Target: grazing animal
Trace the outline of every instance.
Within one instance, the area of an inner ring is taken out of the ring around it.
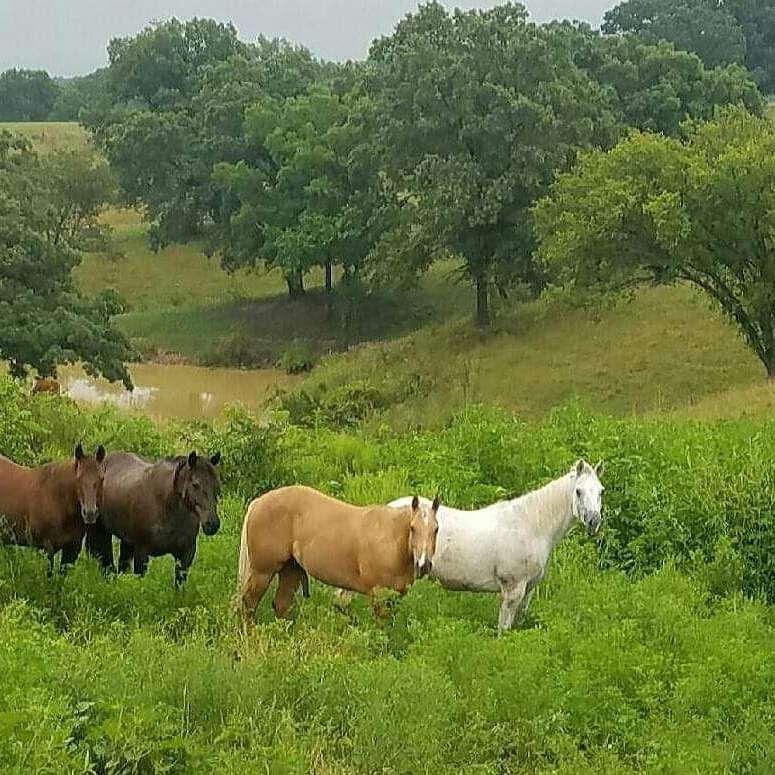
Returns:
[[[134,574],[145,575],[150,556],[172,555],[175,559],[175,583],[178,587],[185,581],[196,552],[197,539],[200,528],[208,536],[214,535],[220,528],[217,508],[220,486],[216,468],[221,458],[219,452],[209,459],[193,452],[185,456],[150,462],[132,454],[116,453],[107,457],[103,508],[96,524],[90,527],[87,536],[87,550],[99,559],[105,570],[115,570],[113,555],[112,536],[120,538],[119,571],[126,572],[133,563]]]
[[[36,378],[33,383],[31,393],[33,395],[44,393],[49,393],[57,395],[61,394],[61,386],[58,380],[51,378]]]
[[[330,585],[372,596],[378,589],[392,589],[403,595],[414,581],[431,571],[438,527],[436,519],[437,502],[422,507],[416,497],[405,508],[393,509],[383,506],[358,507],[337,500],[308,487],[290,486],[271,491],[254,500],[248,507],[243,524],[240,550],[238,592],[246,625],[253,624],[257,606],[275,575],[279,574],[279,583],[273,604],[276,615],[283,618],[290,606],[297,588],[302,584],[307,595],[308,575]]]
[[[34,547],[45,551],[48,557],[48,576],[52,576],[55,556],[61,550],[60,569],[63,573],[78,558],[87,526],[95,522],[102,504],[103,491],[105,448],[99,445],[95,457],[87,456],[80,444],[75,449],[74,460],[58,463],[53,463],[34,468],[23,467],[0,455],[0,540],[4,543]]]
[[[500,632],[510,629],[516,618],[525,612],[535,588],[545,576],[552,550],[565,536],[575,521],[581,522],[592,536],[600,530],[603,487],[599,479],[602,469],[600,465],[594,468],[580,459],[569,473],[541,488],[513,500],[502,502],[474,511],[464,511],[442,506],[438,511],[439,537],[431,575],[450,591],[500,592],[501,602],[498,626]],[[410,498],[400,498],[389,505],[396,507],[406,506]]]

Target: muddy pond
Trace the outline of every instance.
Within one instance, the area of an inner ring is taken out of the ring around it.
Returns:
[[[126,391],[120,383],[113,383],[88,376],[80,367],[64,367],[59,369],[59,379],[62,386],[62,392],[83,405],[96,405],[109,403],[130,411],[141,412],[156,419],[179,418],[211,418],[219,415],[227,404],[239,403],[254,411],[260,410],[272,396],[277,388],[287,388],[297,384],[302,379],[274,369],[244,370],[220,368],[207,368],[187,365],[146,363],[131,365],[130,370],[135,387],[133,392]]]

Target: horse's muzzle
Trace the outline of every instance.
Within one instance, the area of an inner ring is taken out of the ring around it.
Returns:
[[[432,561],[426,558],[422,563],[418,562],[415,563],[415,577],[419,579],[430,574],[432,567]]]
[[[209,519],[202,523],[202,528],[204,535],[211,536],[217,533],[220,528],[220,520],[216,517],[212,519]]]
[[[95,524],[98,518],[99,514],[98,510],[91,511],[87,511],[82,509],[82,516],[83,522],[87,525],[91,525]]]
[[[586,525],[588,534],[591,538],[598,534],[602,525],[602,518],[598,515],[593,517],[588,520]]]

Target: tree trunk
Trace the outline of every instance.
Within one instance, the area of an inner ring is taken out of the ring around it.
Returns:
[[[333,290],[332,265],[330,261],[325,261],[325,288],[327,295],[331,294]]]
[[[485,328],[489,327],[491,322],[489,296],[489,282],[486,276],[479,275],[475,278],[476,290],[476,323],[481,328]]]
[[[287,273],[285,277],[288,289],[289,297],[292,299],[297,299],[302,297],[305,292],[303,281],[303,273],[299,270]]]
[[[326,301],[327,317],[330,322],[333,318],[333,289],[332,266],[331,261],[325,261],[325,291]]]

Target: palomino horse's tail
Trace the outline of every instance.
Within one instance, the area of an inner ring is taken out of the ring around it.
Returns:
[[[251,511],[249,507],[245,515],[242,528],[238,572],[238,596],[241,597],[246,588],[251,571],[248,543],[248,522]]]

